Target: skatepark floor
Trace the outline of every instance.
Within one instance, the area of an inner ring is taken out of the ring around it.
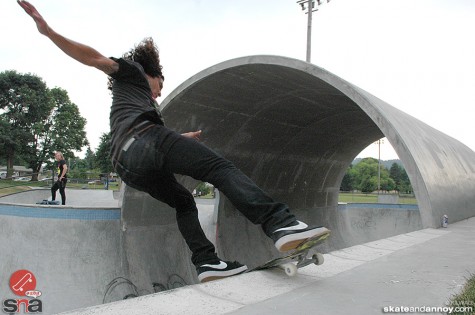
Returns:
[[[448,313],[450,309],[444,309],[452,296],[460,292],[469,277],[475,274],[475,216],[473,218],[451,224],[446,228],[421,230],[335,251],[325,254],[325,263],[320,266],[311,265],[301,269],[297,276],[290,278],[281,270],[277,269],[253,272],[217,281],[183,287],[177,289],[131,299],[64,313],[73,315],[114,314],[246,314],[381,314],[387,312],[405,311],[412,314],[427,313],[427,308],[435,308],[432,313]],[[472,306],[475,313],[475,305],[467,305]]]

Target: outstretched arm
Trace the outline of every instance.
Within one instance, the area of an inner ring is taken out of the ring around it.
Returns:
[[[93,48],[66,38],[53,30],[47,23],[33,5],[26,1],[17,0],[18,4],[24,9],[26,13],[32,17],[35,22],[40,33],[46,36],[65,53],[74,59],[86,65],[94,67],[109,75],[117,71],[118,69],[118,64],[111,59],[104,56],[94,49]]]

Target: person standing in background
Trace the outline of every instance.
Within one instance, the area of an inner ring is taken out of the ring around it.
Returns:
[[[67,181],[67,175],[66,175],[68,168],[66,162],[62,153],[58,151],[56,152],[55,153],[55,159],[57,162],[57,176],[58,176],[56,181],[53,185],[51,189],[52,197],[52,201],[55,201],[56,197],[56,193],[58,189],[59,189],[62,201],[62,205],[65,205],[66,199],[65,189]]]

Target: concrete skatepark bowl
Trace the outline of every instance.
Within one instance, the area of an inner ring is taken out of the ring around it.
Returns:
[[[48,199],[52,193],[48,190],[33,190],[0,198],[0,224],[2,228],[0,235],[0,280],[0,300],[23,298],[10,291],[9,280],[14,271],[25,269],[33,273],[36,278],[36,289],[42,293],[38,298],[42,303],[43,314],[50,314],[82,307],[99,304],[105,301],[121,299],[125,294],[129,294],[131,290],[124,285],[116,288],[115,293],[120,291],[118,299],[106,292],[107,285],[125,273],[125,268],[120,241],[120,211],[117,200],[113,198],[112,191],[91,191],[66,189],[68,204],[64,206],[37,205],[36,202]]]
[[[227,61],[204,70],[184,82],[163,101],[161,107],[167,126],[179,132],[202,129],[204,143],[229,159],[273,197],[288,204],[298,217],[310,223],[322,224],[332,229],[332,236],[319,250],[324,252],[419,229],[439,227],[441,217],[447,213],[452,222],[475,216],[475,153],[463,144],[315,65],[298,60],[275,56],[250,56]],[[125,186],[120,202],[120,218],[109,222],[112,235],[95,234],[107,227],[83,232],[93,237],[82,242],[97,246],[97,239],[104,240],[103,245],[112,252],[105,252],[102,261],[109,261],[113,257],[114,265],[91,283],[103,295],[111,281],[119,276],[127,279],[122,293],[109,299],[120,299],[135,292],[141,294],[197,282],[195,271],[190,262],[190,253],[177,229],[174,210],[141,192]],[[385,136],[389,140],[405,166],[416,195],[418,206],[414,208],[378,205],[364,208],[338,204],[339,186],[346,170],[356,155],[368,145]],[[216,246],[221,258],[236,259],[252,267],[278,254],[258,227],[248,223],[223,195],[216,200],[216,218],[206,228],[216,229]],[[47,251],[46,244],[38,249],[26,247],[26,251],[40,257]],[[93,256],[86,253],[83,260],[76,264],[82,273]],[[181,176],[180,181],[191,190],[196,187],[197,181]],[[21,266],[21,259],[12,253],[9,264]],[[12,238],[2,234],[1,245],[2,249],[7,247]],[[64,233],[82,229],[75,224]],[[7,226],[22,226],[21,222],[9,222]],[[50,227],[53,232],[58,226],[68,226],[64,223]],[[68,275],[64,275],[64,281],[72,281]],[[69,247],[58,250],[68,253]],[[83,286],[81,290],[92,290]]]

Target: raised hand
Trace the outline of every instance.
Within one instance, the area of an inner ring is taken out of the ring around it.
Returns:
[[[27,1],[17,0],[17,3],[24,9],[26,13],[32,17],[35,22],[40,33],[44,35],[48,35],[49,29],[48,25],[41,15],[33,5]]]
[[[185,133],[183,133],[182,136],[189,138],[194,139],[198,141],[200,140],[201,133],[202,131],[200,130],[198,131],[191,132]]]

